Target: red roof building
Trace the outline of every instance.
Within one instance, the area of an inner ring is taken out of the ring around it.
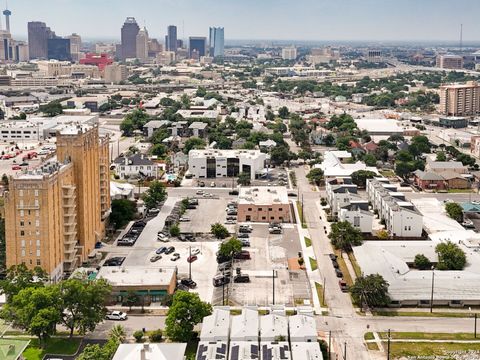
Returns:
[[[95,65],[100,69],[98,70],[103,71],[107,65],[109,65],[113,63],[113,59],[109,58],[107,54],[100,54],[100,55],[93,53],[87,53],[85,58],[80,59],[80,64],[87,65]]]

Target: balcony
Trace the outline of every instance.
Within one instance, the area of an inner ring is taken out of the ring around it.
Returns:
[[[17,210],[36,210],[40,209],[40,207],[39,205],[29,204],[23,205],[17,205]]]

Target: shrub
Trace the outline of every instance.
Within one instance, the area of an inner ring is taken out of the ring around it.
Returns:
[[[162,330],[160,329],[159,329],[152,331],[149,335],[149,340],[152,342],[160,342],[162,339]]]
[[[133,337],[134,337],[136,342],[139,343],[143,340],[144,332],[142,330],[138,330],[133,333]]]

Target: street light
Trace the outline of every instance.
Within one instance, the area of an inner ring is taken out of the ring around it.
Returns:
[[[432,271],[432,277],[431,290],[430,307],[430,313],[434,312],[433,311],[433,304],[434,286],[434,280],[435,274],[434,272],[435,268],[433,265],[431,269]]]

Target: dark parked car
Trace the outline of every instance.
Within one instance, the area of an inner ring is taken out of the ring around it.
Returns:
[[[230,278],[229,276],[225,276],[222,274],[215,276],[212,281],[213,281],[213,286],[216,287],[223,286],[221,285],[227,284],[230,282]]]
[[[173,253],[175,251],[175,247],[171,246],[167,248],[164,252],[164,253],[168,255],[169,254]]]
[[[343,278],[343,274],[341,270],[337,269],[335,269],[336,276],[339,278]]]
[[[125,257],[113,257],[108,259],[104,262],[103,266],[121,266],[125,259]]]
[[[241,275],[236,275],[234,278],[234,283],[249,283],[250,281],[249,275],[245,274],[239,274]]]
[[[160,248],[156,250],[156,254],[160,254],[158,255],[165,253],[165,252],[167,249],[167,247],[160,247]]]
[[[237,236],[238,239],[247,239],[249,238],[249,234],[247,233],[239,233]]]
[[[191,279],[182,279],[180,282],[181,284],[186,286],[190,288],[191,289],[195,288],[197,286],[196,282]]]
[[[348,292],[348,286],[344,280],[339,280],[339,285],[342,292]]]
[[[187,259],[187,262],[190,263],[191,263],[197,260],[199,258],[195,255],[191,255],[193,256],[189,256]]]
[[[238,190],[231,190],[230,192],[229,190],[229,195],[238,195],[239,194]]]
[[[243,260],[247,260],[251,259],[250,252],[245,250],[242,251],[234,255],[235,260],[236,259]]]
[[[337,261],[336,260],[332,260],[332,264],[335,269],[339,269],[339,265]]]
[[[337,260],[338,256],[337,258],[337,255],[333,254],[329,254],[329,256],[332,261]]]

